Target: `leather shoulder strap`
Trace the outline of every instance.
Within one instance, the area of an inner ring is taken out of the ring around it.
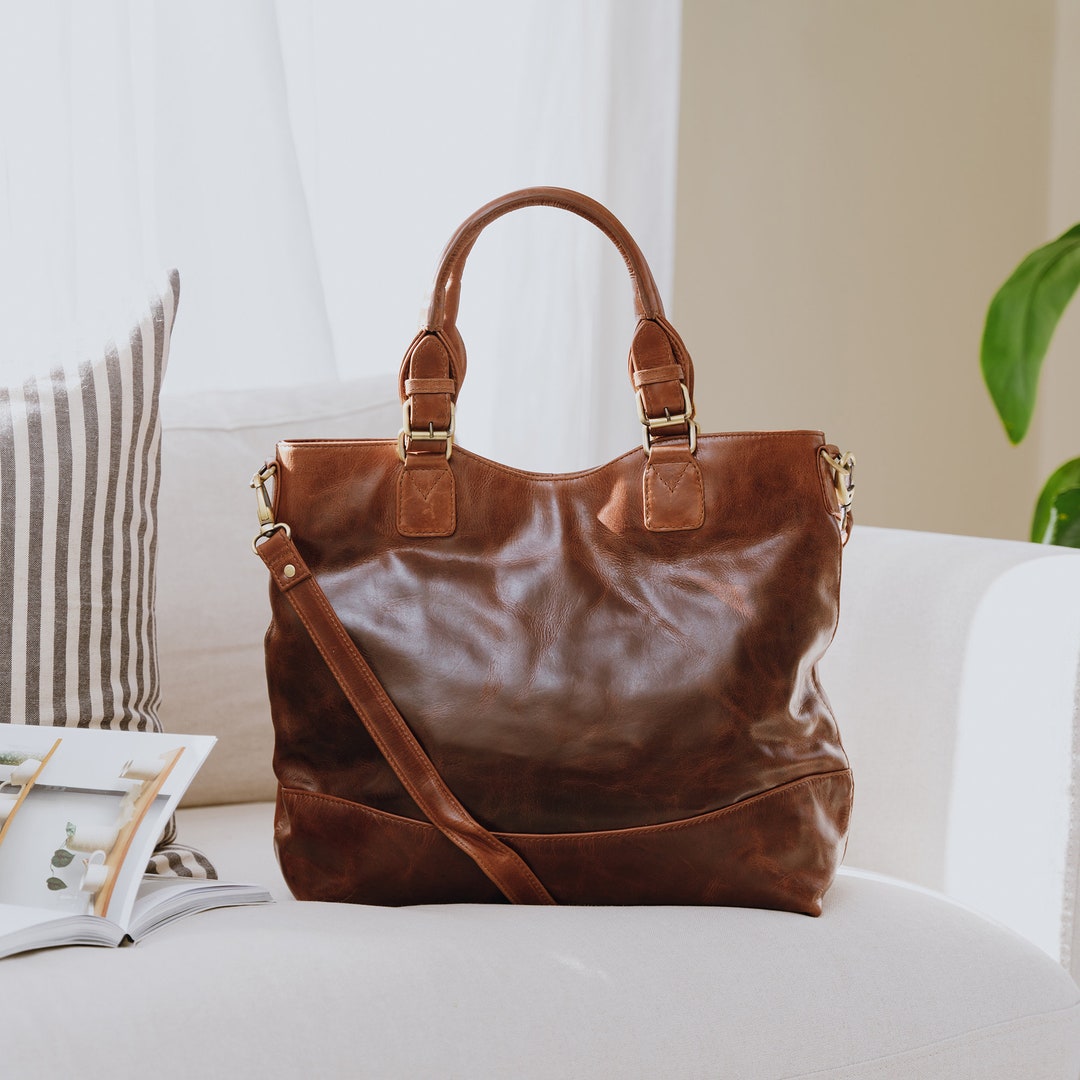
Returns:
[[[393,770],[428,820],[471,859],[511,902],[521,904],[552,904],[556,903],[522,858],[474,819],[447,786],[346,631],[321,588],[283,527],[258,544],[256,550],[266,565],[277,588],[286,596],[362,723]]]

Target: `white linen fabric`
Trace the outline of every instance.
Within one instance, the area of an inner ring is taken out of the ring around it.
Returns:
[[[0,239],[0,374],[26,354],[67,355],[74,343],[105,340],[98,321],[128,282],[161,265],[180,265],[185,275],[185,310],[169,385],[176,393],[393,373],[412,338],[438,253],[459,221],[490,198],[526,185],[553,184],[579,188],[612,208],[634,232],[668,296],[672,277],[681,4],[676,0],[463,0],[357,4],[342,0],[234,0],[226,5],[107,0],[92,6],[0,2]],[[552,210],[526,212],[489,230],[470,259],[462,322],[474,371],[459,414],[465,446],[522,467],[561,469],[600,463],[634,445],[640,435],[624,369],[633,324],[629,284],[616,251],[588,225]]]
[[[75,1046],[99,1048],[102,1031],[113,1030],[115,1001],[125,1001],[124,1038],[110,1040],[108,1053],[83,1053],[79,1073],[88,1079],[137,1074],[148,1059],[163,1080],[190,1075],[190,1059],[154,1052],[181,1016],[213,1075],[241,1078],[296,1076],[411,1078],[674,1078],[678,1080],[822,1080],[1074,1080],[1080,1068],[1080,992],[1065,971],[1027,941],[939,896],[886,879],[840,873],[819,919],[779,912],[729,908],[553,908],[457,905],[393,909],[290,901],[273,864],[270,804],[182,811],[182,827],[216,853],[226,874],[277,884],[278,905],[202,914],[117,953],[82,949],[11,958],[4,969],[20,990],[5,1009],[5,1062],[14,1072],[39,1076],[60,1070]],[[57,984],[95,986],[65,1018],[64,1039],[41,1039],[40,1017],[50,1015]],[[132,994],[131,987],[150,985],[154,994]]]

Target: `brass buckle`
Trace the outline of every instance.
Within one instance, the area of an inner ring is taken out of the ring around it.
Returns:
[[[411,399],[406,399],[402,404],[403,425],[398,435],[397,444],[397,453],[401,461],[405,462],[409,444],[412,440],[423,441],[446,441],[445,453],[447,461],[451,459],[456,422],[456,402],[450,401],[450,424],[447,430],[435,430],[433,423],[429,423],[427,430],[421,429],[416,430],[412,429],[411,406]]]
[[[257,554],[258,543],[279,529],[284,530],[287,536],[291,537],[291,530],[286,523],[273,521],[272,501],[267,490],[267,483],[277,472],[276,463],[271,462],[266,464],[254,474],[249,486],[256,491],[259,530],[252,542],[252,550]]]
[[[833,480],[839,508],[841,513],[841,523],[845,522],[850,512],[853,501],[855,487],[854,478],[854,472],[856,461],[854,454],[850,451],[840,454],[832,455],[826,447],[822,447],[820,452],[833,472]]]
[[[662,428],[688,425],[690,454],[696,453],[698,426],[694,419],[695,410],[687,385],[680,381],[679,385],[684,399],[684,409],[682,413],[673,414],[666,408],[662,417],[656,418],[649,417],[646,410],[643,386],[637,390],[637,408],[639,420],[643,427],[642,445],[647,455],[651,454],[652,438],[653,432]]]

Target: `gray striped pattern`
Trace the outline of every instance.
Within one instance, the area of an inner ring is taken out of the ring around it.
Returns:
[[[166,287],[125,341],[108,347],[99,359],[0,390],[0,628],[0,722],[160,731],[157,713],[160,697],[153,606],[153,591],[161,435],[158,401],[179,294],[179,276],[172,270]]]
[[[159,846],[152,857],[146,873],[165,877],[217,879],[216,871],[205,855],[193,848],[183,845],[174,844]]]
[[[109,345],[101,358],[0,390],[0,722],[158,731],[160,694],[154,609],[161,429],[158,402],[179,295],[179,277],[175,269],[125,342]],[[171,822],[147,872],[186,877],[217,877],[203,854],[174,843],[175,829]]]

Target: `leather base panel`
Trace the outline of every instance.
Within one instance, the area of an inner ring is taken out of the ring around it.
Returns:
[[[559,903],[595,905],[662,904],[749,906],[820,915],[822,899],[843,857],[852,793],[851,770],[841,770],[793,781],[723,809],[686,820],[620,830],[566,834],[496,834],[524,858]],[[432,825],[330,796],[281,787],[278,796],[275,841],[284,877],[298,899],[384,905],[506,902],[475,864]]]

